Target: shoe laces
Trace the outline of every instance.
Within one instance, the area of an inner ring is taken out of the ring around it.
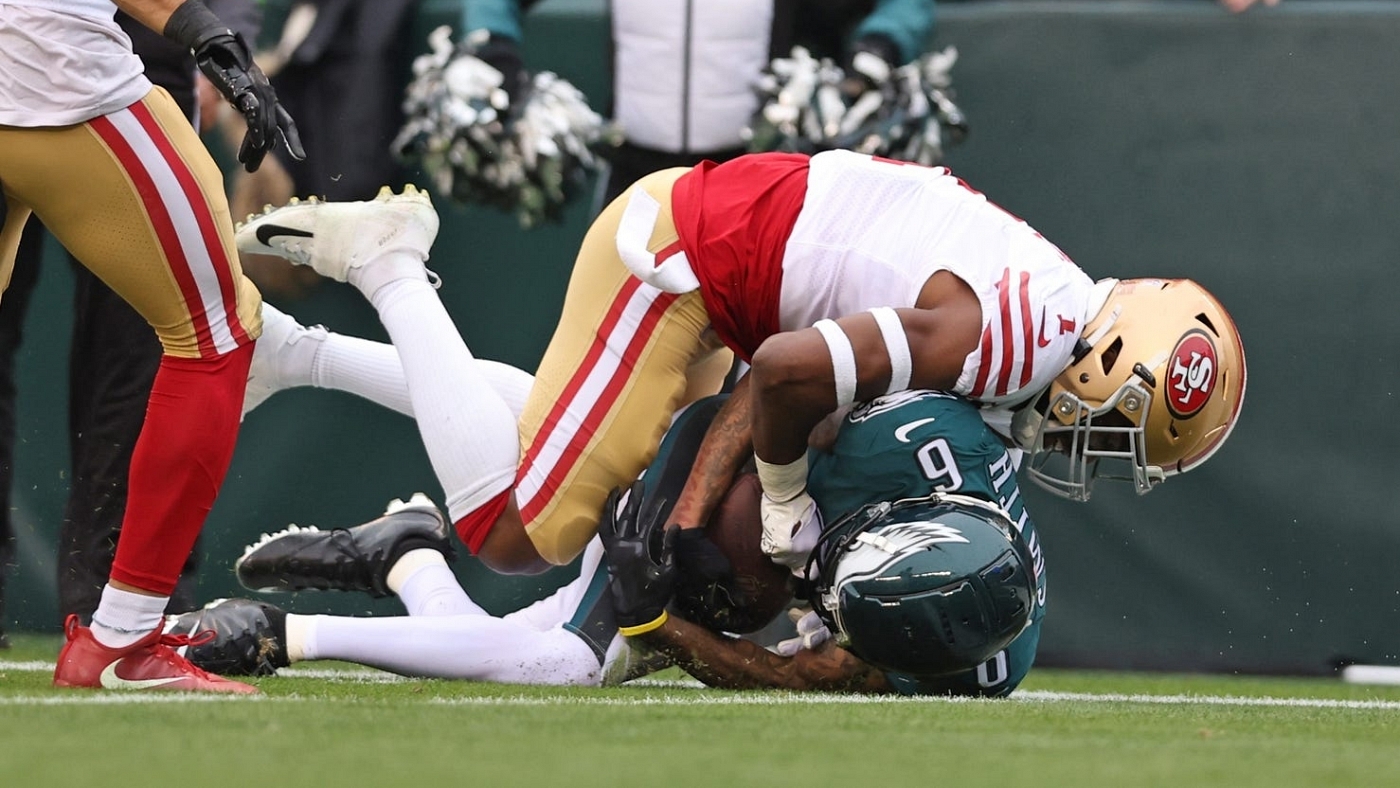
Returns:
[[[208,644],[217,636],[214,630],[206,629],[195,632],[175,634],[176,633],[163,633],[158,642],[159,645],[176,649],[184,647],[196,647]]]
[[[213,630],[203,630],[192,634],[176,634],[164,633],[151,647],[151,655],[178,671],[201,679],[212,680],[217,678],[196,665],[188,659],[178,653],[177,649],[188,646],[196,647],[209,643],[217,636]]]

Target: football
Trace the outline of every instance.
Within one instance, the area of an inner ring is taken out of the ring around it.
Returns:
[[[785,568],[772,562],[761,550],[760,543],[762,529],[760,513],[761,486],[755,473],[743,473],[738,476],[726,495],[717,507],[706,528],[707,535],[728,559],[734,570],[738,584],[748,595],[750,602],[743,611],[735,611],[738,625],[728,627],[738,635],[761,629],[786,608],[793,594],[791,573]]]

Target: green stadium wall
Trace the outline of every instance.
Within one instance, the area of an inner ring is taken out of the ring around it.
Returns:
[[[987,2],[941,3],[934,45],[959,48],[953,81],[973,132],[947,159],[959,175],[1050,237],[1093,276],[1190,276],[1216,293],[1236,317],[1248,354],[1251,378],[1242,418],[1231,440],[1209,464],[1142,497],[1103,485],[1088,504],[1069,504],[1026,485],[1047,555],[1050,596],[1040,665],[1307,674],[1329,672],[1344,662],[1400,663],[1400,531],[1393,494],[1400,363],[1397,206],[1400,122],[1400,2],[1292,1],[1232,17],[1210,2]],[[421,490],[442,499],[412,423],[347,395],[298,389],[269,400],[245,425],[233,466],[202,540],[201,592],[210,598],[240,593],[230,567],[243,544],[285,524],[349,525],[370,518],[390,499]],[[432,265],[444,278],[443,297],[476,354],[532,368],[549,338],[573,257],[594,207],[581,200],[560,225],[521,232],[510,217],[479,208],[447,206]],[[66,493],[65,376],[69,279],[52,254],[35,300],[22,359],[15,506],[21,565],[10,584],[8,615],[17,629],[57,629],[52,548]],[[602,108],[608,103],[607,27],[602,0],[545,0],[527,18],[527,63],[571,78]],[[328,282],[303,301],[278,304],[304,321],[383,339],[371,309],[351,289]],[[564,579],[568,570],[526,580],[494,577],[467,558],[455,566],[469,592],[493,612],[512,609]],[[294,603],[301,612],[395,613],[395,602],[306,593]],[[425,2],[414,35],[455,20],[455,2]]]

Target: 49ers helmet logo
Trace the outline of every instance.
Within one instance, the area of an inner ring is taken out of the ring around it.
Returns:
[[[1178,418],[1188,418],[1194,415],[1206,404],[1214,390],[1217,378],[1218,364],[1215,346],[1205,332],[1197,330],[1188,333],[1181,338],[1172,354],[1167,370],[1168,376],[1167,405],[1170,412]]]

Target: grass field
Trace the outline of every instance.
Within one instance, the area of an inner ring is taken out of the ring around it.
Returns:
[[[207,788],[226,786],[762,785],[767,786],[867,785],[1208,786],[1400,786],[1400,688],[1353,686],[1336,681],[1035,670],[1013,700],[963,701],[723,692],[699,688],[678,672],[641,686],[607,689],[496,686],[444,681],[412,681],[346,666],[290,670],[259,682],[264,694],[251,699],[61,691],[48,687],[58,639],[21,635],[12,650],[0,653],[0,778],[6,786],[134,786],[179,782]]]

